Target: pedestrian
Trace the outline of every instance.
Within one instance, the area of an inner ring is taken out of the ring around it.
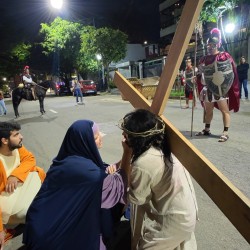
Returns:
[[[226,142],[229,138],[228,132],[230,125],[230,112],[228,111],[234,110],[234,112],[238,112],[240,103],[239,98],[239,85],[236,67],[232,56],[227,52],[220,52],[219,49],[221,45],[221,34],[219,29],[215,28],[211,30],[209,39],[207,41],[207,51],[208,55],[201,58],[199,64],[199,69],[200,73],[197,80],[200,97],[204,110],[204,118],[205,128],[200,132],[196,133],[196,136],[211,136],[210,127],[213,116],[214,107],[218,108],[221,111],[223,120],[223,131],[218,141],[221,142]]]
[[[242,96],[242,87],[244,88],[245,98],[247,101],[248,99],[248,75],[249,65],[246,61],[245,57],[243,55],[240,59],[240,63],[237,67],[237,71],[239,79],[240,86],[239,84],[240,92],[240,99]]]
[[[4,96],[2,91],[0,91],[0,116],[4,115],[2,114],[6,115],[7,113],[6,104],[5,106]]]
[[[195,109],[196,105],[196,95],[195,90],[196,92],[196,87],[194,87],[194,80],[195,74],[198,70],[198,69],[193,67],[192,65],[192,61],[190,57],[187,57],[186,61],[186,66],[185,70],[183,74],[185,87],[185,90],[186,106],[183,108],[188,109],[189,107],[189,103],[190,97],[193,101],[193,106]]]
[[[165,129],[165,124],[162,119],[149,111],[141,109],[139,109],[125,115],[119,125],[123,132],[125,142],[123,158],[132,160],[126,162],[130,167],[128,196],[131,208],[130,212],[132,236],[132,250],[141,250],[145,249],[160,250],[162,249],[167,250],[179,249],[186,250],[193,250],[197,249],[194,233],[197,217],[197,204],[194,190],[191,179],[187,171],[171,152]]]
[[[97,124],[92,121],[86,120],[78,120],[70,126],[65,136],[58,154],[55,158],[48,172],[45,180],[39,192],[28,210],[23,241],[28,249],[53,250],[57,249],[92,250],[106,249],[105,243],[112,233],[112,222],[114,218],[111,210],[119,203],[125,203],[126,199],[126,176],[127,170],[123,168],[122,161],[120,173],[108,174],[106,171],[106,166],[102,160],[98,150],[102,145],[102,138]]]
[[[40,168],[36,166],[35,156],[22,145],[23,137],[20,132],[21,127],[18,123],[4,122],[0,122],[0,249],[2,250],[5,242],[9,239],[13,237],[15,230],[6,229],[6,227],[10,228],[18,224],[24,224],[26,215],[28,208],[41,186],[41,182],[45,179],[45,172]]]
[[[83,97],[81,89],[81,85],[77,78],[76,77],[73,81],[72,88],[73,86],[73,91],[76,97],[76,103],[79,104],[83,104]],[[80,98],[80,103],[79,100],[79,96]]]

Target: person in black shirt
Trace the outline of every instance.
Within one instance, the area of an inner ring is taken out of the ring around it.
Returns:
[[[249,65],[246,61],[245,57],[243,55],[240,59],[240,63],[237,67],[237,70],[240,84],[239,89],[240,87],[240,99],[241,97],[242,91],[242,87],[243,85],[245,95],[245,99],[248,99],[248,90],[247,86],[248,82],[248,73]]]

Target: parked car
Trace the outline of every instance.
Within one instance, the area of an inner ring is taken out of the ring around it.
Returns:
[[[60,85],[58,90],[58,94],[59,96],[66,95],[72,95],[73,94],[72,91],[71,91],[69,86],[61,85]]]
[[[11,98],[11,93],[10,95],[9,91],[5,91],[3,94],[4,98]]]
[[[96,83],[92,80],[81,80],[78,82],[80,82],[82,86],[81,89],[82,93],[85,95],[96,95],[97,93],[97,88]]]

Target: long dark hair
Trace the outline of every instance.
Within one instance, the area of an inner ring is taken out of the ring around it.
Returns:
[[[156,115],[147,110],[142,109],[138,109],[134,111],[127,114],[123,119],[123,123],[121,127],[127,135],[128,144],[132,149],[133,152],[132,163],[141,155],[151,147],[153,147],[163,152],[165,165],[166,164],[167,166],[167,162],[172,162],[171,157],[171,151],[168,138],[164,128],[164,124],[162,120]],[[148,131],[150,132],[146,135],[142,133]],[[133,132],[128,134],[128,131]],[[141,133],[141,135],[137,135]]]

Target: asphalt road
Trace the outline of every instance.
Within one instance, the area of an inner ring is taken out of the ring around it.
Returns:
[[[75,101],[74,97],[59,97],[47,96],[45,100],[45,106],[46,114],[41,116],[39,112],[38,102],[34,102],[22,101],[19,108],[20,118],[14,119],[13,109],[10,102],[6,100],[8,112],[6,116],[0,117],[0,121],[10,121],[14,120],[20,123],[22,127],[22,133],[24,137],[24,145],[35,154],[37,160],[37,164],[47,170],[58,151],[66,131],[73,121],[80,119],[90,119],[99,123],[102,132],[106,134],[104,138],[104,145],[101,151],[101,155],[106,162],[113,162],[118,161],[122,151],[121,144],[121,132],[116,125],[119,120],[128,112],[134,109],[128,102],[122,100],[119,95],[111,95],[108,94],[84,98],[85,105],[75,105]],[[212,136],[204,138],[200,137],[195,137],[194,133],[203,130],[202,117],[202,109],[200,105],[194,110],[193,132],[191,137],[191,109],[180,109],[180,100],[169,100],[166,107],[164,114],[210,161],[238,188],[248,197],[250,197],[250,169],[249,165],[250,145],[249,139],[250,131],[250,102],[242,101],[240,111],[231,115],[230,139],[225,143],[219,143],[218,139],[223,129],[222,119],[219,111],[215,110],[213,121],[211,127]],[[229,250],[249,250],[250,246],[201,188],[194,180],[195,189],[199,208],[199,218],[196,229],[196,237],[198,245],[198,249],[205,250],[220,250],[224,249]],[[21,248],[21,235],[6,243],[5,250],[15,250]]]

